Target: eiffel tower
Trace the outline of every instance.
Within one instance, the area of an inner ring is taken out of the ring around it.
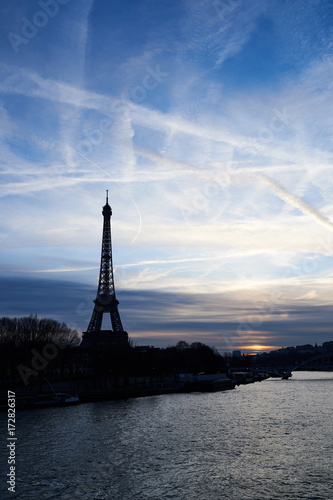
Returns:
[[[113,345],[128,345],[128,335],[123,328],[118,309],[119,302],[116,298],[113,270],[112,255],[111,230],[111,222],[112,210],[108,202],[108,191],[106,191],[106,202],[102,212],[104,220],[103,227],[101,258],[99,281],[96,299],[94,301],[94,307],[90,321],[86,332],[83,332],[83,338],[81,346],[86,347],[96,346],[101,347]],[[104,313],[110,314],[112,330],[102,330],[102,322]]]

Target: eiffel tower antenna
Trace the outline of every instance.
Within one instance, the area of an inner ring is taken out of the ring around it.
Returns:
[[[94,307],[90,321],[87,330],[84,334],[82,344],[83,347],[94,344],[123,344],[128,342],[128,335],[123,328],[118,309],[119,302],[116,298],[113,269],[112,254],[111,229],[111,222],[112,210],[108,202],[108,190],[106,190],[106,203],[102,210],[103,218],[103,227],[101,257],[99,280],[96,299],[94,301]],[[102,330],[103,314],[110,314],[112,330]]]

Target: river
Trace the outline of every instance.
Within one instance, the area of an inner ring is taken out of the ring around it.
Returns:
[[[25,500],[64,499],[158,500],[163,499],[186,500],[246,499],[257,500],[333,499],[332,465],[333,461],[333,372],[295,372],[291,380],[270,379],[223,392],[207,393],[174,394],[127,400],[84,404],[75,407],[57,408],[19,412],[16,424],[17,445],[16,450],[16,493],[6,492],[6,456],[1,454],[1,498],[21,498]],[[6,441],[5,414],[1,414],[1,421],[4,450]]]

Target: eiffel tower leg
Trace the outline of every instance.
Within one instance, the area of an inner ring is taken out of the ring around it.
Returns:
[[[89,332],[96,332],[101,330],[103,315],[103,311],[97,311],[95,307],[92,314],[92,316],[87,330],[87,334]]]
[[[118,302],[119,301],[115,300],[110,304],[110,314],[112,327],[113,331],[118,332],[124,332],[118,309]]]

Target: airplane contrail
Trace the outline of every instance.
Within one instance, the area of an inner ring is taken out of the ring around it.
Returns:
[[[253,174],[258,178],[272,190],[282,200],[300,210],[303,214],[308,215],[322,225],[333,232],[333,224],[328,218],[323,215],[309,204],[297,196],[292,194],[288,191],[275,180],[270,177],[260,173]]]
[[[321,213],[299,197],[291,193],[274,179],[262,173],[238,169],[233,172],[231,167],[227,172],[234,178],[242,179],[242,173],[246,174],[246,178],[256,178],[266,185],[282,200],[301,211],[303,214],[307,215],[328,229],[333,231],[333,223]],[[207,175],[207,172],[200,167],[196,167],[192,164],[176,160],[172,158],[167,158],[153,151],[138,151],[138,154],[145,156],[158,163],[163,164],[166,166],[172,166],[198,176],[198,177],[203,176],[212,177],[212,173]],[[216,170],[213,174],[217,174]]]
[[[126,195],[129,196],[137,211],[139,218],[139,228],[134,238],[132,239],[131,244],[133,244],[135,240],[136,240],[140,233],[142,228],[142,219],[140,210],[138,206],[133,198],[130,193],[126,192]],[[70,146],[69,147],[69,148],[94,166],[105,174],[112,179],[112,177],[109,172],[108,172],[97,164],[85,156],[75,149]],[[123,186],[116,181],[112,180],[112,182],[116,183],[120,188],[122,190],[125,192]]]

